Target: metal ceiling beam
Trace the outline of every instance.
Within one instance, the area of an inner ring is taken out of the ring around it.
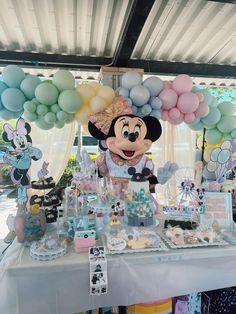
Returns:
[[[236,66],[225,65],[211,64],[184,63],[180,62],[172,62],[158,61],[136,60],[129,60],[126,67],[135,68],[143,68],[145,73],[159,74],[170,75],[187,74],[191,76],[210,77],[221,77],[228,78],[226,77],[236,78]]]
[[[236,0],[207,0],[213,2],[217,2],[225,4],[229,3],[234,4],[236,4]]]
[[[133,52],[134,48],[142,30],[144,25],[155,2],[155,0],[134,0],[126,25],[125,29],[123,33],[116,53],[114,59],[113,66],[127,67],[127,63],[131,56]]]
[[[60,67],[78,69],[86,68],[87,69],[100,69],[101,66],[107,66],[111,64],[113,58],[99,57],[84,56],[55,54],[39,53],[24,52],[6,51],[0,51],[0,64],[15,64],[23,66],[27,66],[50,67]]]

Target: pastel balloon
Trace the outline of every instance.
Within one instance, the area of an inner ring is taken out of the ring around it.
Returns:
[[[142,106],[147,103],[150,97],[150,93],[147,87],[141,85],[137,85],[133,87],[130,92],[130,97],[134,105],[138,106],[138,107]]]
[[[25,77],[25,74],[23,70],[17,66],[15,65],[9,65],[5,67],[4,66],[2,73],[2,78],[5,83],[10,87],[14,87],[19,88],[21,83]]]
[[[207,170],[211,172],[215,172],[217,168],[217,166],[216,162],[210,161],[209,161],[207,165]]]
[[[209,112],[209,108],[204,102],[200,102],[198,107],[194,113],[196,117],[200,117],[201,118],[207,116]]]
[[[87,84],[81,84],[77,86],[76,91],[78,92],[81,99],[83,103],[84,104],[85,102],[87,105],[90,100],[90,99],[94,97],[96,93],[95,92],[94,88],[91,86]]]
[[[31,101],[26,101],[23,106],[25,110],[30,112],[33,113],[36,111],[37,106],[35,102]]]
[[[180,115],[177,119],[169,119],[169,122],[172,124],[177,125],[182,123],[184,118],[184,116],[181,112]]]
[[[211,158],[211,155],[213,148],[209,147],[206,147],[204,150],[204,159],[207,163]]]
[[[56,114],[57,120],[61,122],[66,122],[68,118],[68,113],[65,112],[61,110],[62,111],[58,111]]]
[[[54,75],[52,81],[52,82],[57,88],[60,92],[64,90],[70,90],[74,89],[75,85],[75,80],[73,75],[69,71],[65,70],[58,70]]]
[[[235,105],[233,103],[229,102],[221,102],[218,106],[218,108],[220,111],[222,115],[224,115],[231,116],[235,114]]]
[[[67,113],[68,117],[66,121],[66,123],[70,123],[74,121],[75,117],[75,115],[73,114],[69,114],[68,112],[68,115]]]
[[[144,104],[146,105],[142,106],[141,111],[145,117],[146,116],[149,115],[152,111],[152,107],[148,104]]]
[[[204,167],[202,176],[209,181],[214,181],[216,180],[216,176],[215,172],[208,171],[207,167]]]
[[[64,122],[60,121],[56,121],[55,123],[55,127],[60,129],[64,127]]]
[[[177,94],[174,90],[170,89],[166,89],[162,90],[158,97],[162,102],[162,108],[165,109],[169,109],[174,108],[177,102],[177,98],[178,98]]]
[[[185,120],[185,123],[191,125],[198,124],[200,122],[200,118],[196,117],[194,121],[190,122],[186,122]]]
[[[235,139],[236,139],[236,127],[231,133],[232,138]]]
[[[204,126],[202,122],[200,121],[196,122],[198,123],[192,123],[194,124],[190,123],[188,124],[191,129],[195,131],[203,130],[204,128]]]
[[[191,92],[192,88],[192,82],[191,77],[185,74],[181,74],[177,76],[176,77],[173,81],[172,84],[173,91],[174,89],[178,95],[183,94],[181,93],[186,93]]]
[[[58,104],[62,110],[68,113],[74,113],[78,112],[81,107],[82,103],[82,101],[79,95],[76,91],[77,90],[65,90],[61,92],[58,99]]]
[[[89,105],[90,109],[95,113],[101,112],[102,111],[107,107],[107,103],[105,99],[103,97],[99,96],[95,96],[90,100]]]
[[[207,125],[203,122],[202,122],[204,126],[205,129],[212,129],[216,128],[217,125],[215,124],[211,125]]]
[[[142,118],[143,116],[144,118],[144,114],[142,113],[141,108],[138,108],[137,115],[138,116]]]
[[[15,88],[8,88],[4,90],[1,96],[1,99],[2,103],[6,109],[15,112],[21,111],[23,110],[23,106],[26,100],[26,99],[24,95],[19,89]]]
[[[212,125],[218,123],[221,118],[221,114],[219,110],[217,108],[213,107],[209,107],[209,112],[207,116],[201,119],[201,121],[205,123],[207,125]]]
[[[37,86],[41,83],[41,79],[40,81],[39,77],[33,75],[29,75],[21,82],[20,87],[21,91],[23,92],[27,99],[28,99],[32,100],[35,96],[35,90]]]
[[[125,98],[127,102],[131,107],[132,105],[132,100],[130,98],[126,97],[127,98]]]
[[[55,113],[51,112],[48,112],[44,117],[46,123],[50,124],[54,124],[55,123],[57,119]]]
[[[57,103],[59,93],[57,89],[53,84],[47,83],[41,83],[36,87],[35,92],[35,96],[37,100],[41,103],[45,105],[52,105],[56,103]]]
[[[35,113],[27,111],[24,111],[24,117],[27,121],[32,122],[36,121],[38,119],[38,115]]]
[[[197,92],[195,93],[199,100],[199,102],[203,102],[204,100],[204,96],[201,92]]]
[[[211,153],[211,157],[210,157],[212,161],[215,161],[216,162],[218,158],[218,156],[221,150],[221,148],[217,148],[213,149]]]
[[[172,88],[172,84],[171,81],[164,81],[163,84],[163,89],[171,89]]]
[[[123,75],[122,78],[121,83],[122,87],[123,87],[129,90],[135,86],[137,85],[141,85],[142,81],[142,76],[137,72],[133,71],[129,71]]]
[[[12,119],[20,117],[22,113],[21,111],[17,112],[18,113],[10,111],[5,108],[4,107],[1,111],[0,109],[0,116],[3,120],[7,120],[7,121]],[[18,114],[18,117],[15,116],[15,114]]]
[[[221,149],[230,149],[231,147],[231,141],[228,140],[224,141],[221,145]]]
[[[195,93],[190,92],[186,92],[186,93],[180,95],[177,102],[177,106],[179,110],[183,113],[192,113],[197,110],[197,109],[199,105],[199,100]]]
[[[150,114],[150,116],[152,116],[159,120],[161,119],[161,112],[162,111],[158,110],[153,109]]]
[[[41,104],[40,103],[36,98],[33,98],[32,101],[37,105]]]
[[[230,133],[224,133],[223,136],[225,140],[232,140],[233,139]]]
[[[48,112],[48,107],[46,105],[40,104],[39,106],[38,104],[36,111],[38,115],[43,116]]]
[[[156,97],[155,98],[151,100],[150,104],[153,109],[160,109],[162,106],[162,102],[160,98]]]
[[[168,121],[169,119],[169,111],[167,110],[163,110],[161,114],[161,117],[163,121]]]
[[[137,114],[138,110],[138,108],[137,107],[133,105],[131,108],[132,108],[132,112],[135,116]]]
[[[87,84],[91,86],[92,86],[95,91],[95,94],[97,94],[101,86],[99,83],[94,81],[95,82],[91,82]]]
[[[218,102],[216,98],[213,96],[212,95],[212,100],[209,105],[211,107],[217,107],[218,106]]]
[[[1,111],[4,107],[1,101],[1,98],[0,100],[0,109]]]
[[[204,89],[205,90],[202,89],[199,91],[203,94],[204,98],[204,102],[208,105],[210,105],[211,101],[212,103],[213,97],[212,95],[208,90]]]
[[[99,96],[105,99],[107,104],[107,105],[111,104],[113,100],[115,97],[115,92],[111,87],[107,86],[101,86],[97,94]]]
[[[193,122],[196,118],[195,114],[193,113],[187,113],[189,114],[185,114],[184,117],[184,121],[189,123]]]
[[[218,162],[222,164],[226,163],[230,157],[231,153],[230,150],[226,149],[224,149],[220,151],[218,157]]]
[[[60,111],[61,109],[58,104],[53,104],[55,105],[52,105],[50,109],[51,109],[52,112],[56,113]]]
[[[48,130],[52,128],[53,128],[54,124],[52,123],[50,124],[45,121],[44,116],[42,116],[38,118],[39,119],[35,121],[36,126],[40,128],[41,129]]]
[[[219,130],[215,129],[209,129],[211,130],[207,130],[205,134],[205,138],[207,142],[207,143],[212,144],[216,144],[220,142],[222,138],[222,134]]]
[[[8,88],[8,87],[4,82],[0,81],[0,96],[4,90]]]
[[[121,87],[119,91],[119,95],[123,96],[124,97],[129,97],[129,90],[123,87]]]
[[[77,121],[78,122],[82,125],[84,124],[88,124],[89,117],[93,114],[93,110],[92,112],[91,108],[87,107],[83,107],[77,114],[76,112],[75,118]]]
[[[220,120],[217,125],[217,128],[223,133],[230,133],[235,127],[236,129],[236,117],[234,116],[222,116]]]
[[[176,107],[169,110],[169,118],[174,120],[179,118],[181,113],[180,112]]]
[[[163,82],[160,78],[153,76],[152,76],[144,80],[143,85],[148,88],[149,92],[150,92],[150,96],[157,96],[161,91],[164,87],[164,83]]]

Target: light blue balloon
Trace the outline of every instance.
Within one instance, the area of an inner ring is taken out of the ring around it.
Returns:
[[[218,123],[221,118],[221,114],[219,110],[218,109],[218,108],[213,107],[209,107],[209,112],[207,116],[201,119],[202,122],[207,125],[212,125]]]
[[[152,110],[150,114],[150,116],[152,116],[159,120],[161,119],[161,111],[159,110]]]
[[[2,74],[3,81],[10,87],[14,87],[19,88],[22,81],[25,77],[25,74],[23,70],[19,67],[15,65],[8,65],[3,69]]]
[[[4,90],[8,88],[8,87],[4,82],[0,81],[0,96]]]
[[[141,85],[142,81],[142,76],[137,72],[134,71],[130,71],[126,73],[122,76],[121,85],[121,86],[129,90],[133,87],[137,85]]]
[[[196,85],[193,85],[192,90],[193,94],[194,93],[201,91]]]
[[[137,107],[133,105],[131,108],[132,108],[132,112],[135,116],[137,114],[138,110],[138,108]]]
[[[76,113],[80,108],[82,104],[82,101],[78,93],[74,90],[66,90],[62,92],[61,92],[58,99],[58,103],[61,109],[66,112],[69,113]]]
[[[1,101],[1,98],[0,100],[0,110],[4,109],[4,107]]]
[[[213,107],[217,107],[218,106],[218,102],[216,98],[213,96],[212,95],[212,100],[209,105],[209,106]]]
[[[134,105],[140,107],[146,104],[148,101],[150,97],[150,93],[147,87],[141,85],[137,85],[133,87],[130,92],[130,97]]]
[[[36,126],[37,126],[41,129],[48,130],[52,128],[53,128],[54,124],[49,124],[45,121],[44,116],[40,117],[39,116],[38,120],[35,121]]]
[[[160,99],[157,97],[156,97],[152,100],[151,100],[150,104],[153,109],[160,109],[162,107],[162,103],[161,99]]]
[[[54,124],[56,121],[56,117],[55,113],[51,112],[49,112],[45,114],[44,119],[46,123],[50,124]]]
[[[138,116],[142,118],[143,116],[144,118],[144,115],[141,110],[141,108],[139,108],[136,114]]]
[[[156,96],[161,92],[164,87],[164,83],[163,82],[160,78],[153,76],[152,76],[143,81],[143,85],[148,88],[149,92],[150,92],[150,96]]]
[[[129,105],[132,106],[132,100],[129,98],[127,97],[125,98]]]
[[[195,131],[202,130],[204,129],[204,126],[200,120],[198,123],[194,124],[188,124],[188,125],[191,129]]]
[[[202,122],[205,128],[208,129],[212,129],[216,128],[216,124],[210,125],[206,125],[206,124]]]
[[[57,103],[59,93],[57,89],[53,84],[49,83],[41,83],[36,87],[35,92],[35,96],[37,100],[41,103],[45,105],[52,105],[56,103]]]
[[[56,121],[55,123],[55,127],[60,129],[61,128],[65,127],[64,126],[64,123],[60,121]]]
[[[213,98],[212,94],[207,90],[206,89],[202,89],[199,91],[203,94],[204,98],[204,103],[208,105],[210,105],[211,101],[212,103]]]
[[[217,161],[219,153],[221,150],[221,148],[217,148],[215,149],[211,152],[211,156],[210,159],[215,162]]]
[[[141,111],[144,116],[145,116],[149,115],[152,111],[152,107],[148,104],[145,104],[145,105],[141,107]]]
[[[29,77],[29,75],[21,82],[20,87],[21,91],[23,92],[27,99],[31,100],[32,99],[35,97],[35,90],[37,86],[41,83],[41,79],[40,81],[39,77],[31,75]]]
[[[202,176],[204,176],[202,177],[209,181],[214,181],[216,180],[216,176],[215,172],[211,172],[207,170],[206,165],[203,170]]]
[[[205,134],[205,138],[207,143],[212,144],[217,144],[221,141],[222,137],[222,134],[218,129],[214,128],[216,129],[211,129],[206,131]]]
[[[15,118],[14,116],[14,112],[12,112],[4,108],[1,110],[0,111],[0,117],[4,120],[10,120]],[[21,112],[18,112],[19,116],[18,117],[22,116],[21,115]]]
[[[126,98],[127,97],[129,97],[129,90],[123,87],[121,87],[119,91],[119,95],[120,95]]]
[[[226,163],[230,157],[231,153],[230,150],[226,149],[224,149],[220,151],[218,157],[218,162],[222,164]]]
[[[18,112],[23,110],[23,106],[26,100],[25,96],[24,95],[19,89],[15,88],[9,88],[4,90],[1,96],[1,99],[2,103],[6,109],[7,109],[14,112]]]

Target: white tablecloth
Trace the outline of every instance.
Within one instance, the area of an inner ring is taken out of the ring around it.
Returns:
[[[1,263],[0,282],[0,314],[72,314],[80,310],[91,309],[108,305],[125,305],[156,300],[174,296],[226,287],[236,285],[236,247],[232,246],[213,248],[202,248],[174,250],[162,253],[134,254],[108,257],[108,279],[109,291],[107,295],[99,296],[89,296],[89,267],[87,254],[77,254],[71,251],[67,255],[51,262],[41,262],[33,260],[29,255],[30,250],[15,242],[8,250]]]

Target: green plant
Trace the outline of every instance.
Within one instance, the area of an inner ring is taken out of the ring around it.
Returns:
[[[73,170],[78,167],[76,164],[75,156],[71,154],[67,165],[62,176],[59,181],[57,185],[58,188],[62,187],[66,187],[66,186],[70,185],[73,175]]]
[[[1,171],[3,179],[5,179],[5,180],[9,178],[10,178],[10,172],[12,167],[7,165],[3,167],[2,167]]]

